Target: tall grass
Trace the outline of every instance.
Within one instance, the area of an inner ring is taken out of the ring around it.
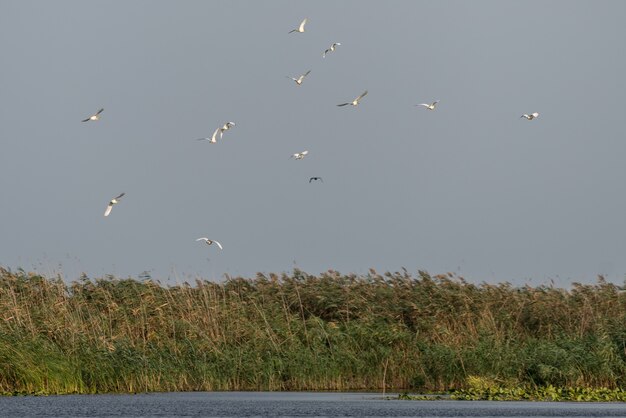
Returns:
[[[229,278],[221,284],[199,280],[192,285],[164,286],[151,280],[118,279],[110,277],[65,283],[60,277],[47,278],[34,274],[0,268],[0,393],[79,393],[200,390],[349,390],[370,389],[435,391],[466,388],[468,379],[479,376],[502,385],[564,386],[617,388],[626,386],[626,294],[601,278],[593,285],[574,285],[571,291],[548,286],[514,287],[507,283],[473,285],[451,274],[432,277],[424,271],[414,277],[405,271],[386,274],[344,275],[332,270],[315,277],[297,269],[289,274],[258,274],[254,279]]]

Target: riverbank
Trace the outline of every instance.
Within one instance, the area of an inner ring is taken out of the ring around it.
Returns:
[[[600,279],[595,285],[574,285],[568,290],[545,286],[516,288],[507,283],[475,285],[453,275],[432,276],[420,271],[415,277],[405,271],[381,274],[347,275],[332,271],[316,276],[298,270],[282,274],[259,274],[254,278],[228,278],[220,284],[202,280],[177,286],[164,286],[151,279],[87,278],[67,284],[61,277],[48,278],[25,272],[0,269],[0,393],[13,394],[117,393],[238,390],[300,391],[305,390],[367,390],[430,393],[472,389],[476,378],[504,388],[569,387],[616,390],[626,386],[626,295],[616,286]]]

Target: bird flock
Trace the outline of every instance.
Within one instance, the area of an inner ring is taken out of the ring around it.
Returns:
[[[198,141],[207,141],[212,144],[216,143],[223,138],[223,134],[235,126],[235,122],[227,121],[216,128],[210,137],[197,138]],[[104,212],[104,217],[108,217],[111,213],[114,205],[118,204],[125,195],[125,191],[110,200]],[[363,98],[368,94],[368,90],[366,90],[351,101],[342,103],[335,105],[338,107],[350,106],[357,107]],[[99,121],[105,108],[100,108],[98,111],[84,119],[80,122],[95,122]],[[306,78],[312,71],[310,70],[296,77],[285,76],[295,82],[296,86],[301,86]],[[201,237],[196,239],[197,242],[203,242],[210,246],[214,243],[221,251],[223,247],[220,242],[206,237]],[[290,30],[288,34],[295,33],[300,34],[304,33],[308,19],[304,18],[297,28]],[[323,51],[322,56],[324,59],[329,53],[334,53],[342,43],[334,42],[328,48]],[[440,101],[436,100],[430,103],[421,103],[414,105],[423,107],[428,110],[434,111]],[[305,150],[303,151],[294,153],[289,157],[297,160],[302,160],[308,155],[309,151]],[[539,115],[538,111],[531,113],[524,113],[520,117],[530,121],[536,119]],[[315,182],[319,181],[323,183],[322,177],[318,176],[309,177],[309,183]]]

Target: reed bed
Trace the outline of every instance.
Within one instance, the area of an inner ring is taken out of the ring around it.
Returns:
[[[626,294],[600,277],[594,285],[575,284],[568,290],[548,286],[516,287],[509,284],[472,284],[452,274],[432,276],[421,270],[415,277],[406,271],[357,275],[329,271],[316,277],[299,270],[281,274],[259,274],[254,278],[228,277],[221,284],[202,280],[177,286],[165,286],[151,279],[87,278],[68,283],[60,277],[48,278],[31,273],[0,268],[0,393],[79,393],[230,390],[401,390],[428,392],[470,389],[477,378],[492,382],[501,388],[530,387],[622,388],[626,386]]]

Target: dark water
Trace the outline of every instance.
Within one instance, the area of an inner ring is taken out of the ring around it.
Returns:
[[[379,416],[402,417],[614,417],[626,417],[626,403],[558,403],[524,402],[438,401],[410,401],[388,400],[377,394],[349,393],[219,392],[198,392],[194,393],[166,393],[131,395],[81,395],[36,397],[32,396],[0,398],[0,415],[14,417],[28,416],[89,417],[237,417],[268,416],[307,417],[356,417]]]

